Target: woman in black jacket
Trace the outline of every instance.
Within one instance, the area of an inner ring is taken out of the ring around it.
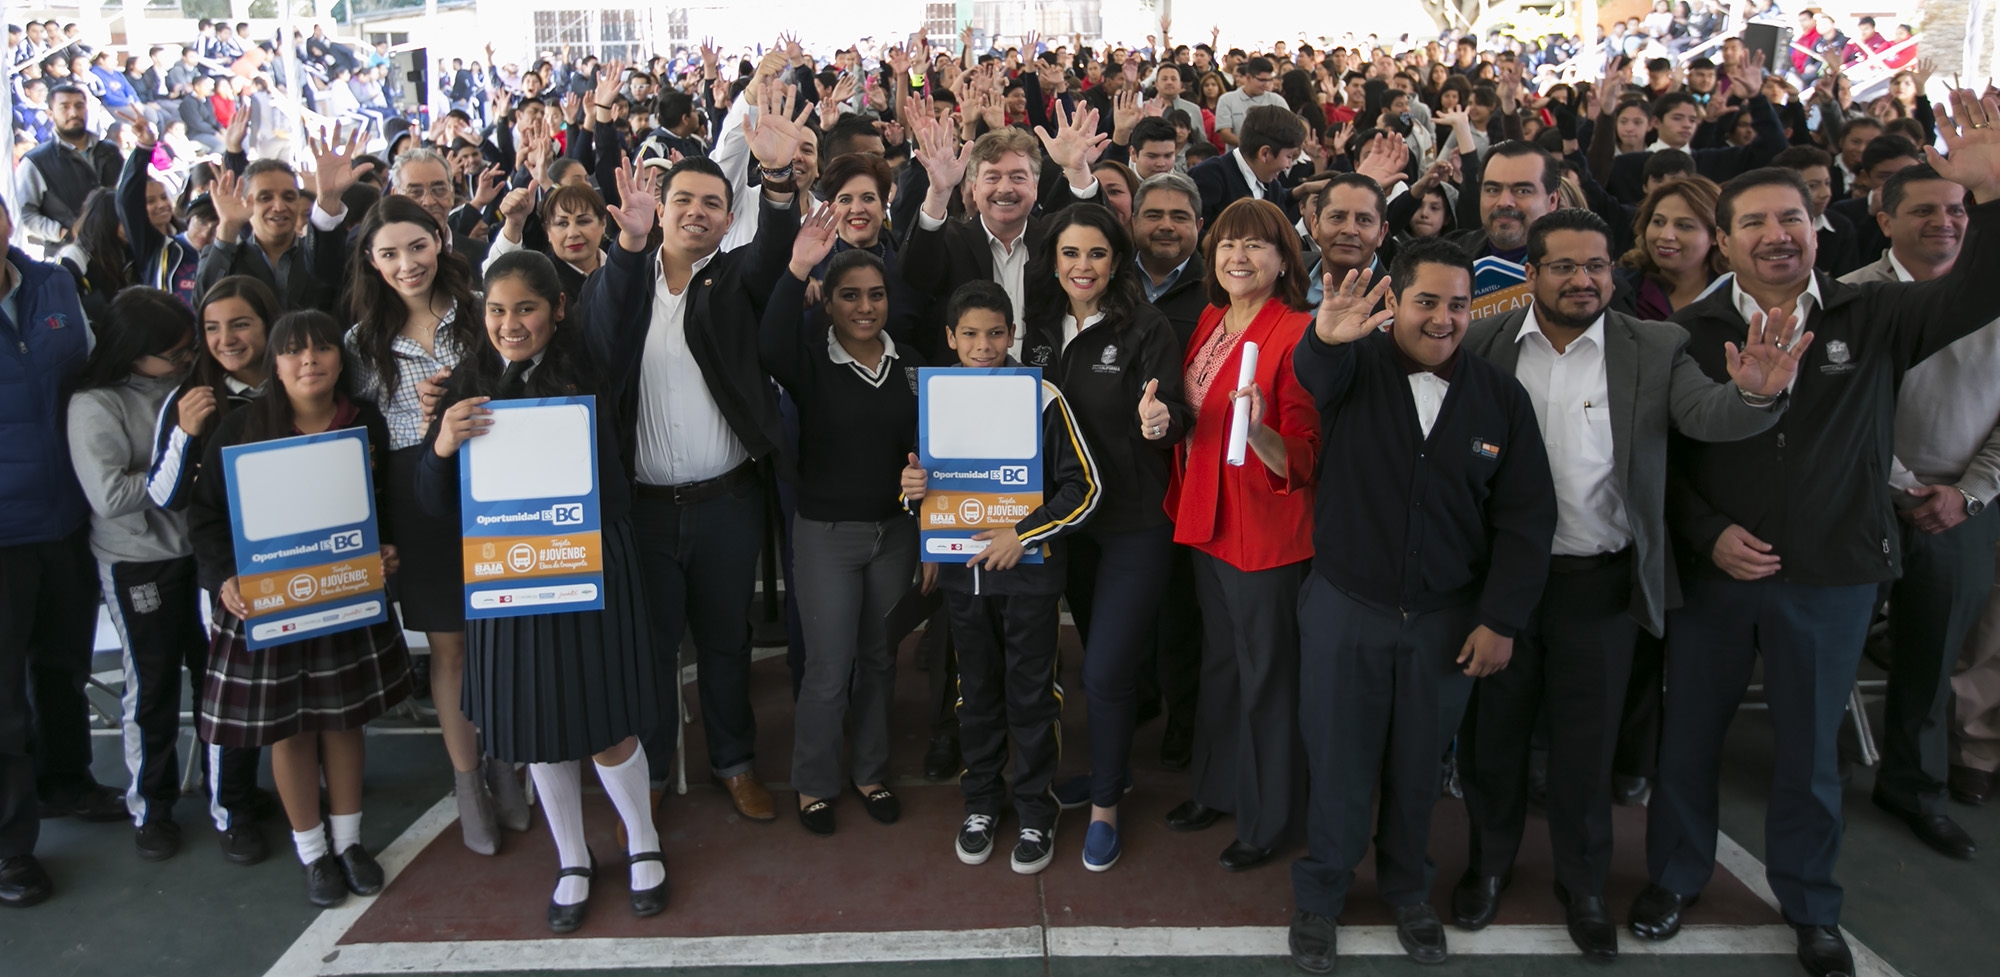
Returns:
[[[1117,805],[1129,782],[1129,756],[1137,709],[1136,680],[1172,563],[1173,531],[1163,505],[1173,447],[1185,433],[1192,418],[1183,398],[1182,352],[1169,320],[1142,297],[1133,247],[1124,226],[1100,204],[1079,204],[1052,217],[1042,245],[1032,257],[1024,279],[1028,292],[1022,362],[1042,369],[1070,403],[1104,482],[1103,501],[1089,526],[1074,537],[1066,595],[1085,645],[1084,682],[1091,723],[1091,772],[1087,800],[1092,806],[1092,823],[1084,844],[1084,865],[1093,872],[1109,869],[1119,856]],[[1056,790],[1064,807],[1081,806],[1086,799],[1078,781]]]

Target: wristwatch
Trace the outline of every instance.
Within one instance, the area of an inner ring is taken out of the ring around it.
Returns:
[[[1965,512],[1968,517],[1975,517],[1979,515],[1985,506],[1985,501],[1971,495],[1962,488],[1958,488],[1965,501]]]

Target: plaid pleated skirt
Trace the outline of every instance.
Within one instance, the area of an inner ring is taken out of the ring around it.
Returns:
[[[542,763],[576,760],[601,752],[630,736],[647,734],[672,709],[661,706],[674,691],[671,666],[657,661],[651,647],[648,615],[638,569],[636,538],[627,519],[604,526],[604,610],[468,620],[462,709],[482,732],[486,754],[504,761]]]
[[[252,651],[247,649],[239,621],[217,602],[214,614],[217,628],[211,639],[198,716],[198,732],[205,742],[226,747],[263,747],[301,733],[356,730],[408,696],[411,689],[408,651],[393,607],[387,622]]]

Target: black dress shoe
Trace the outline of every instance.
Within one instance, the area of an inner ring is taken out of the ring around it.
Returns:
[[[899,820],[901,811],[900,800],[887,787],[877,788],[873,793],[862,793],[858,785],[855,792],[861,795],[864,803],[864,808],[871,818],[882,824],[893,824]]]
[[[180,843],[180,831],[178,825],[168,817],[154,817],[138,828],[135,834],[135,844],[140,858],[149,861],[164,861],[177,853]]]
[[[1574,896],[1559,883],[1554,887],[1558,902],[1565,907],[1567,930],[1573,942],[1588,960],[1598,963],[1612,963],[1618,956],[1616,923],[1602,896]]]
[[[306,897],[314,905],[324,909],[339,905],[345,901],[349,890],[339,859],[329,853],[302,867]]]
[[[1271,860],[1275,853],[1274,849],[1253,847],[1238,840],[1231,843],[1219,856],[1219,864],[1228,871],[1243,871],[1260,866]]]
[[[831,801],[827,799],[821,799],[799,809],[798,814],[800,822],[810,833],[821,836],[830,836],[836,831],[836,821]]]
[[[1903,821],[1921,841],[1941,853],[1957,860],[1970,860],[1977,854],[1977,843],[1947,815],[1904,810],[1892,804],[1878,791],[1871,797],[1876,806]]]
[[[1295,913],[1289,929],[1288,942],[1294,964],[1302,971],[1315,974],[1331,973],[1334,968],[1337,939],[1337,924],[1331,917],[1300,911]]]
[[[1491,924],[1497,915],[1500,894],[1505,890],[1510,880],[1508,876],[1479,876],[1469,869],[1453,890],[1451,905],[1455,924],[1462,929],[1477,931]]]
[[[1851,977],[1855,970],[1851,951],[1837,927],[1824,926],[1796,927],[1798,935],[1798,958],[1807,971],[1815,977]]]
[[[656,886],[645,890],[633,889],[630,894],[631,906],[636,916],[644,918],[657,915],[666,909],[669,896],[669,881],[663,877],[662,881]],[[634,863],[645,861],[652,861],[660,863],[664,875],[666,866],[662,852],[646,852],[629,856],[629,862]]]
[[[91,784],[88,788],[72,797],[43,804],[39,817],[46,819],[68,816],[87,822],[104,823],[128,820],[133,816],[122,792],[107,786]]]
[[[268,846],[260,829],[246,817],[232,818],[230,828],[219,835],[219,843],[226,860],[237,865],[255,865],[268,856]]]
[[[1164,731],[1160,751],[1160,763],[1163,769],[1175,772],[1187,769],[1191,762],[1193,729],[1191,724],[1176,721],[1170,716]]]
[[[1411,959],[1422,964],[1442,963],[1447,957],[1446,937],[1442,923],[1435,911],[1426,901],[1414,905],[1394,907],[1397,920],[1397,933],[1400,944]]]
[[[1951,798],[1959,803],[1972,806],[1983,805],[1991,795],[1994,776],[1992,772],[1954,764],[1949,767],[1947,785]]]
[[[1166,824],[1171,830],[1183,832],[1201,831],[1210,827],[1223,816],[1223,812],[1209,808],[1197,801],[1190,799],[1177,806],[1166,815]]]
[[[1650,798],[1651,784],[1647,777],[1624,775],[1614,775],[1612,786],[1612,801],[1620,806],[1645,806]]]
[[[47,900],[54,892],[53,883],[37,859],[30,853],[0,860],[0,908],[26,908]]]
[[[938,782],[948,780],[957,776],[962,768],[959,740],[955,732],[934,736],[923,760],[923,775],[927,781]]]
[[[347,886],[356,895],[369,896],[380,892],[385,884],[385,874],[382,868],[364,847],[358,843],[350,846],[338,855],[338,861]]]
[[[1630,914],[1630,926],[1635,935],[1649,941],[1661,941],[1671,938],[1680,931],[1684,910],[1699,901],[1699,894],[1684,897],[1650,883],[1635,899]]]
[[[572,932],[581,926],[587,913],[588,900],[566,905],[554,902],[553,895],[547,911],[547,921],[552,931],[559,933]],[[589,880],[593,878],[596,865],[595,858],[592,852],[589,867],[568,867],[561,869],[558,875],[558,887],[562,878],[574,876]]]

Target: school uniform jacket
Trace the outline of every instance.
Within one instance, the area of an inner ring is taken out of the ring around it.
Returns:
[[[1812,586],[1876,584],[1900,575],[1900,533],[1888,486],[1898,389],[1907,368],[2000,317],[2000,292],[1990,285],[2000,273],[2000,201],[1969,206],[1969,234],[1950,273],[1928,282],[1847,284],[1817,272],[1822,304],[1811,312],[1803,326],[1815,335],[1789,397],[1792,402],[1784,416],[1766,432],[1734,443],[1703,443],[1675,436],[1671,460],[1679,482],[1669,488],[1668,517],[1684,573],[1722,576],[1711,560],[1714,542],[1733,523],[1772,546],[1783,563],[1776,580]],[[1680,310],[1672,318],[1692,336],[1688,351],[1711,379],[1726,379],[1723,343],[1742,343],[1748,329],[1733,303],[1732,289],[1724,287]]]
[[[1023,346],[1023,364],[1043,369],[1043,377],[1061,389],[1102,471],[1106,499],[1091,525],[1092,532],[1115,533],[1147,529],[1168,522],[1163,505],[1169,479],[1173,446],[1182,439],[1194,417],[1185,404],[1180,350],[1171,325],[1159,310],[1141,301],[1127,316],[1108,317],[1080,332],[1065,349],[1062,342],[1062,313],[1029,316]],[[1137,409],[1149,380],[1159,380],[1156,397],[1169,407],[1170,421],[1162,438],[1147,441],[1140,430]]]
[[[1355,342],[1330,347],[1308,328],[1293,360],[1300,384],[1312,394],[1323,424],[1321,464],[1314,520],[1314,571],[1346,594],[1380,608],[1418,614],[1476,603],[1478,624],[1508,638],[1527,625],[1545,584],[1557,516],[1553,482],[1532,403],[1514,376],[1476,356],[1457,351],[1446,395],[1428,437],[1419,425],[1406,362],[1390,333],[1376,332]]]
[[[147,214],[146,199],[151,148],[135,148],[127,159],[117,185],[116,208],[138,276],[138,284],[169,291],[193,308],[195,304],[200,254],[180,234],[164,235],[153,226]]]
[[[1270,299],[1246,328],[1235,350],[1218,367],[1206,398],[1200,405],[1191,434],[1177,444],[1164,508],[1175,521],[1175,541],[1195,548],[1242,571],[1259,571],[1305,561],[1312,557],[1313,491],[1321,447],[1320,419],[1309,395],[1295,380],[1292,361],[1300,336],[1311,327],[1312,314],[1291,310],[1279,299]],[[1265,396],[1268,412],[1263,422],[1281,435],[1287,450],[1286,474],[1275,475],[1249,450],[1244,466],[1229,466],[1224,459],[1230,426],[1231,394],[1239,374],[1244,343],[1256,342],[1260,349],[1255,381]],[[1183,356],[1183,375],[1212,331],[1220,329],[1225,309],[1209,306]]]
[[[178,424],[178,404],[191,388],[185,384],[166,398],[156,418],[153,455],[146,484],[148,494],[155,506],[170,511],[182,511],[188,507],[194,479],[204,453],[204,436],[189,435]],[[240,391],[230,386],[223,408],[231,412],[250,403],[263,393],[265,387],[247,388]],[[225,413],[219,412],[210,419],[211,435]]]
[[[1664,518],[1669,433],[1672,429],[1706,441],[1734,440],[1755,435],[1775,423],[1785,404],[1761,409],[1745,404],[1735,383],[1710,380],[1687,352],[1688,332],[1672,323],[1642,320],[1616,311],[1604,313],[1604,362],[1613,447],[1613,474],[1622,497],[1634,555],[1631,616],[1656,637],[1663,634],[1665,610],[1679,605],[1679,581]],[[1521,343],[1518,337],[1531,309],[1523,308],[1472,322],[1462,346],[1512,376],[1517,373]]]
[[[1734,176],[1765,165],[1788,145],[1777,112],[1761,94],[1748,99],[1741,111],[1750,112],[1756,137],[1744,146],[1690,147],[1688,151],[1699,174],[1719,183],[1725,183]],[[1636,205],[1644,199],[1644,167],[1655,151],[1643,150],[1617,155],[1613,160],[1606,188],[1620,201]]]

